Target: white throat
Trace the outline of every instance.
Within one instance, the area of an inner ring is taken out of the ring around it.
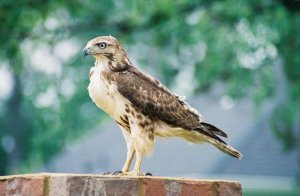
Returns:
[[[108,58],[102,55],[99,55],[95,57],[96,59],[95,63],[95,67],[100,66],[104,67],[108,67],[108,60],[109,62]]]

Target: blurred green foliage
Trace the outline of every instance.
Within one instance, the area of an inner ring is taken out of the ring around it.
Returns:
[[[227,0],[223,1],[171,0],[157,0],[149,1],[135,0],[118,1],[92,0],[86,1],[36,0],[16,1],[0,0],[0,68],[5,67],[11,75],[13,84],[10,96],[0,99],[0,174],[18,172],[17,168],[34,169],[47,161],[67,143],[81,136],[96,126],[103,117],[103,113],[99,112],[88,97],[87,91],[89,66],[93,63],[92,59],[82,61],[81,49],[89,39],[101,35],[112,35],[118,38],[129,51],[129,56],[136,60],[143,69],[156,74],[164,83],[173,88],[181,83],[173,82],[183,69],[191,69],[190,76],[195,83],[192,90],[195,93],[205,91],[217,82],[223,82],[227,89],[226,93],[235,100],[249,95],[258,107],[264,100],[284,94],[274,110],[271,122],[275,135],[283,142],[283,146],[288,150],[299,147],[300,131],[300,71],[299,38],[300,30],[299,5],[294,1],[265,0],[247,1]],[[37,52],[46,48],[47,54],[57,58],[52,62],[63,65],[51,72],[43,71],[48,69],[47,59],[38,59],[40,68],[33,66],[32,57]],[[276,69],[278,63],[282,69],[286,84],[283,89],[278,87],[281,79]],[[72,49],[76,52],[66,59],[60,54]],[[60,43],[71,40],[69,48],[57,47]],[[53,98],[47,104],[49,97]]]

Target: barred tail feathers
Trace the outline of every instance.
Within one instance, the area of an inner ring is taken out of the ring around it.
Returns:
[[[212,144],[216,147],[221,151],[233,157],[240,159],[242,159],[243,155],[237,150],[233,148],[233,147],[229,145],[218,136],[220,136],[226,138],[228,137],[226,133],[225,132],[210,124],[203,122],[201,122],[201,126],[194,130],[202,134],[204,134],[208,142]]]
[[[221,151],[235,158],[242,159],[243,157],[242,153],[237,150],[231,146],[227,144],[220,142],[214,139],[210,139],[209,142],[219,149]]]

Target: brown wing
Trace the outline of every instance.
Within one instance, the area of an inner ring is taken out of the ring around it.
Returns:
[[[158,81],[142,73],[135,68],[131,67],[126,71],[122,72],[118,72],[116,79],[118,91],[133,104],[133,106],[138,108],[140,111],[154,119],[159,119],[165,122],[171,126],[178,127],[188,130],[194,130],[206,135],[223,143],[226,143],[216,135],[227,137],[226,133],[212,125],[202,122],[202,116],[192,108],[188,104],[172,93],[164,86]]]
[[[194,112],[187,108],[187,104],[180,100],[165,87],[161,83],[142,73],[132,66],[128,71],[123,72],[119,72],[117,78],[117,87],[119,92],[126,98],[136,107],[140,110],[145,114],[153,118],[159,119],[167,123],[172,126],[179,127],[189,130],[193,130],[198,129],[201,125],[201,117]]]

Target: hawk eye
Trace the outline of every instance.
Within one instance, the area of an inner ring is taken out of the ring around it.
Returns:
[[[101,43],[97,43],[97,46],[102,49],[106,48],[107,44],[104,42],[99,42]]]

